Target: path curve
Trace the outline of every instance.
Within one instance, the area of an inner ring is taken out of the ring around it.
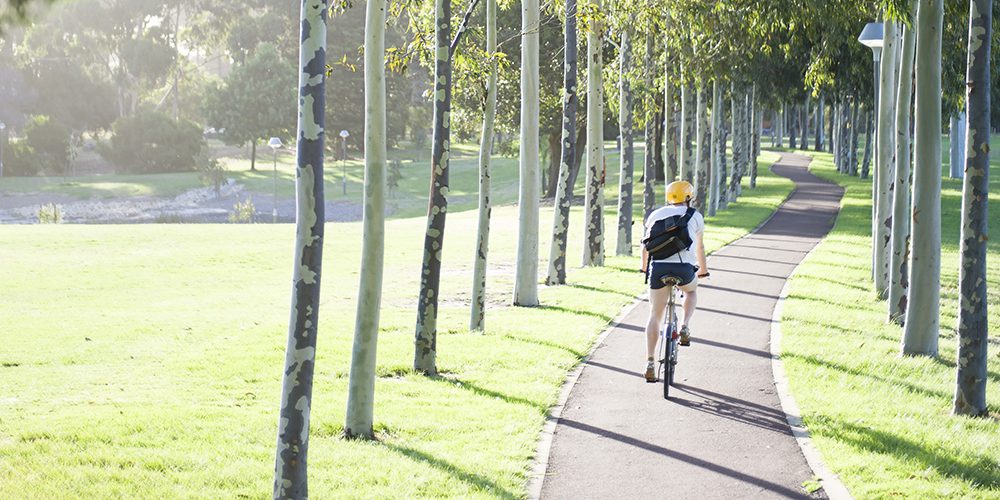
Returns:
[[[664,401],[660,384],[647,384],[642,378],[645,357],[643,336],[649,303],[641,300],[603,340],[586,362],[562,409],[553,436],[540,495],[544,499],[621,498],[827,498],[822,490],[809,494],[802,485],[814,478],[789,426],[775,390],[769,343],[773,311],[786,280],[806,254],[829,232],[838,212],[843,189],[808,173],[809,156],[784,153],[772,171],[795,182],[797,188],[768,221],[751,234],[714,253],[708,261],[713,276],[700,285],[698,312],[692,321],[692,347],[682,348],[676,386],[671,391],[671,401]]]

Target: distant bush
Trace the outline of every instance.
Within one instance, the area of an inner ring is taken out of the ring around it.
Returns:
[[[61,206],[56,204],[51,203],[40,206],[37,215],[39,224],[58,224],[62,222]]]
[[[99,152],[106,158],[114,163],[118,172],[129,173],[151,173],[192,171],[196,169],[195,159],[204,145],[201,127],[188,120],[175,121],[167,115],[148,108],[139,110],[134,116],[120,118],[113,124],[110,144],[99,147]]]
[[[229,216],[229,223],[253,223],[256,212],[256,210],[251,198],[248,197],[245,201],[238,201],[234,205],[233,211]]]
[[[70,130],[66,127],[51,120],[48,116],[40,115],[33,115],[23,129],[24,139],[8,144],[4,152],[4,159],[5,175],[24,176],[34,176],[42,174],[55,175],[65,174],[69,166],[70,156]]]
[[[204,146],[195,158],[195,164],[197,169],[200,173],[200,178],[205,185],[213,187],[217,197],[221,194],[221,186],[225,183],[227,171],[223,165],[216,158],[212,157],[208,147]]]

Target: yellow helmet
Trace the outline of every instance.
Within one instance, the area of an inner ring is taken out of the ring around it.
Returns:
[[[694,188],[688,181],[676,181],[669,184],[666,189],[666,199],[668,204],[678,204],[691,201],[694,197]]]

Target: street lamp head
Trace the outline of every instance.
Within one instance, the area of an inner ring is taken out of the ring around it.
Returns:
[[[4,122],[0,122],[0,130],[4,130],[6,128],[6,124]]]
[[[283,146],[282,141],[277,137],[271,137],[268,143],[268,146],[274,150],[275,150]]]
[[[349,133],[347,130],[341,130],[340,134],[339,134],[341,138],[346,140],[346,138],[348,138],[350,134]]]
[[[859,42],[873,50],[879,50],[883,48],[883,31],[884,27],[883,23],[869,22],[865,26],[858,38]]]

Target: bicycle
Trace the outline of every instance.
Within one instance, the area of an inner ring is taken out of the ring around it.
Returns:
[[[659,361],[657,376],[663,383],[663,399],[669,399],[669,388],[674,382],[674,377],[678,360],[679,331],[677,327],[676,306],[676,288],[680,282],[679,278],[665,275],[662,279],[663,284],[669,288],[669,296],[666,315],[660,331],[661,357]]]

